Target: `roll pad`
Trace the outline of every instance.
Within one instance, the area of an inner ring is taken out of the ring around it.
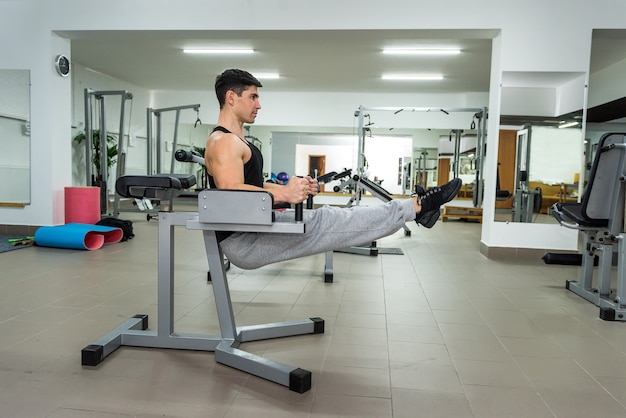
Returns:
[[[181,190],[191,187],[196,184],[196,179],[194,175],[184,174],[156,174],[154,175],[128,175],[120,177],[116,182],[116,191],[121,197],[141,198],[145,197],[145,189],[160,190]]]

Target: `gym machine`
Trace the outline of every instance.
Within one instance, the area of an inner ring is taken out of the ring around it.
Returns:
[[[84,348],[81,354],[82,366],[96,366],[120,346],[128,346],[196,350],[215,352],[215,361],[282,385],[298,393],[303,393],[311,389],[311,372],[267,359],[242,350],[239,345],[246,342],[300,335],[324,333],[324,320],[316,317],[302,320],[241,327],[236,327],[221,247],[216,239],[216,231],[237,231],[294,234],[302,234],[306,225],[302,221],[302,203],[296,206],[294,222],[275,222],[273,218],[272,195],[264,191],[238,191],[211,189],[200,192],[198,196],[198,212],[176,212],[172,210],[172,200],[185,189],[195,185],[195,176],[180,174],[156,175],[119,177],[116,183],[116,190],[122,197],[159,199],[160,203],[158,229],[158,322],[156,331],[148,330],[148,315],[136,315],[94,343]],[[192,230],[202,231],[209,265],[220,330],[220,335],[210,336],[175,332],[174,326],[174,230],[175,226],[184,226]]]
[[[557,202],[552,207],[551,213],[562,226],[578,230],[584,234],[584,244],[579,281],[566,281],[566,288],[600,307],[600,319],[626,321],[626,250],[624,230],[624,217],[626,170],[626,133],[606,133],[601,139],[594,159],[589,178],[580,203]],[[615,289],[611,288],[613,256],[617,252],[617,280]],[[594,279],[594,265],[599,266]],[[551,258],[547,253],[544,260]]]
[[[106,114],[106,102],[105,98],[108,96],[120,96],[120,112],[117,151],[116,178],[124,175],[125,165],[126,150],[124,138],[124,127],[126,102],[133,99],[133,95],[126,90],[106,91],[97,91],[88,88],[84,89],[85,122],[86,185],[100,186],[100,214],[108,214],[108,165],[107,138],[108,136]],[[100,167],[100,172],[98,176],[93,173],[93,169],[94,123],[94,100],[99,103],[99,120],[98,127],[99,131]],[[119,203],[119,198],[116,194],[115,201],[115,207],[117,210]]]
[[[177,150],[178,142],[178,130],[181,110],[192,109],[196,112],[196,120],[194,127],[201,123],[199,116],[199,112],[200,104],[192,104],[190,105],[177,106],[157,109],[147,108],[147,122],[148,152],[147,158],[148,164],[148,175],[163,172],[162,157],[163,157],[162,142],[162,114],[168,112],[175,112],[174,132],[172,142],[172,150]],[[170,164],[170,173],[174,173],[175,161],[174,151],[172,153]],[[156,121],[156,137],[154,137],[153,128],[153,121]],[[156,150],[153,150],[152,144],[156,144]],[[153,151],[156,151],[156,158],[153,157]],[[156,170],[153,164],[156,159]]]
[[[178,143],[178,130],[180,122],[180,114],[182,110],[191,109],[196,112],[196,120],[194,127],[201,123],[199,116],[199,112],[200,104],[191,104],[157,109],[147,108],[147,154],[146,158],[147,164],[147,175],[157,174],[163,172],[162,156],[163,156],[162,122],[161,118],[163,113],[170,112],[175,112],[174,132],[172,142],[172,150],[176,150]],[[147,219],[150,220],[157,211],[153,206],[150,199],[134,199],[139,210],[147,212]],[[119,196],[117,193],[114,208],[114,216],[117,217],[122,210],[119,203]],[[169,173],[174,173],[175,169],[175,152],[172,152]],[[156,137],[154,132],[156,128]]]
[[[512,220],[515,222],[522,222],[531,223],[536,204],[535,203],[539,198],[539,191],[530,189],[528,176],[529,170],[530,153],[532,134],[532,127],[528,125],[521,130],[517,132],[517,141],[516,172],[515,180],[516,188],[514,196],[514,203]]]

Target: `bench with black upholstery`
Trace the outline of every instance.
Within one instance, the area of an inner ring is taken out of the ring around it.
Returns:
[[[624,237],[623,233],[624,217],[624,191],[626,168],[626,133],[607,133],[600,139],[586,188],[579,203],[558,202],[553,205],[551,212],[561,225],[581,231],[585,238],[580,281],[566,281],[566,288],[600,307],[600,318],[607,320],[626,320],[626,290],[624,286]],[[618,265],[617,284],[615,289],[611,289],[611,281],[614,253],[618,254]],[[594,286],[594,262],[597,257],[598,268],[596,284]]]

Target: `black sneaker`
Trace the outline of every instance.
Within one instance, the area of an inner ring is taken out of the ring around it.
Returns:
[[[420,197],[420,203],[422,208],[421,212],[416,215],[416,222],[427,227],[429,223],[431,228],[433,226],[439,216],[440,206],[452,200],[458,193],[462,185],[462,181],[457,177],[444,185],[435,187],[425,190],[419,185],[416,186],[416,195]]]
[[[440,210],[436,210],[423,214],[417,223],[427,228],[432,228],[436,223],[440,216]]]
[[[418,224],[430,229],[435,225],[440,216],[440,210],[434,210],[423,214],[417,222]],[[423,196],[426,194],[426,190],[422,187],[416,184],[415,187],[415,194],[411,196]]]

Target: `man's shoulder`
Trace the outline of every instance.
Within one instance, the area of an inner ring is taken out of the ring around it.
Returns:
[[[207,149],[212,150],[223,149],[227,149],[232,150],[229,152],[235,152],[243,157],[243,156],[247,155],[250,151],[249,147],[236,135],[232,133],[217,132],[213,132],[209,137],[207,141]]]
[[[214,131],[209,135],[208,140],[213,142],[217,142],[225,144],[231,143],[239,143],[243,142],[238,138],[238,136],[230,132]]]

